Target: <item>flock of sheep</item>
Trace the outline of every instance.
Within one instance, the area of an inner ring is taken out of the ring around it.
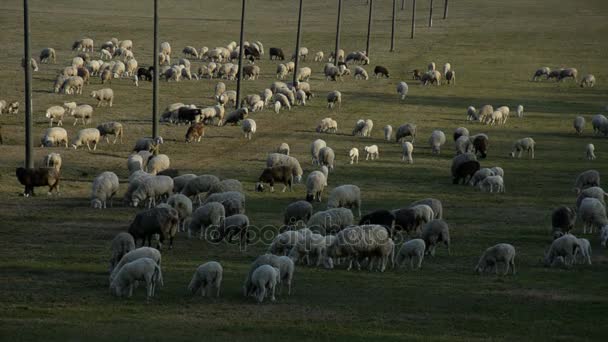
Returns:
[[[305,177],[299,161],[290,154],[290,145],[285,141],[269,154],[255,185],[256,191],[274,190],[274,184],[284,184],[282,191],[294,191],[294,184],[304,182],[306,191],[301,200],[290,204],[284,209],[283,226],[268,247],[267,252],[254,260],[246,276],[242,291],[246,297],[254,296],[261,303],[267,296],[274,302],[276,285],[286,284],[290,295],[296,264],[332,269],[338,265],[382,271],[406,264],[411,268],[421,268],[425,255],[434,255],[437,246],[444,244],[450,253],[450,229],[443,217],[443,205],[438,199],[426,198],[405,207],[362,213],[363,191],[355,184],[339,184],[328,193],[326,210],[313,212],[312,201],[323,202],[323,193],[335,168],[336,152],[319,136],[310,144],[312,171]],[[110,288],[116,296],[131,296],[137,281],[146,282],[147,297],[154,297],[157,286],[163,286],[160,247],[168,240],[171,249],[178,233],[216,243],[238,239],[243,249],[250,243],[251,223],[246,214],[246,192],[238,179],[221,179],[214,175],[179,174],[172,166],[168,155],[161,153],[163,137],[138,139],[126,163],[130,174],[123,204],[143,208],[135,215],[127,232],[119,233],[111,243]],[[240,103],[236,103],[236,93],[219,80],[212,96],[217,104],[207,107],[178,103],[170,104],[161,115],[160,122],[177,125],[186,124],[185,142],[201,142],[208,126],[240,125],[246,139],[253,139],[258,129],[252,114],[269,108],[276,113],[304,105],[315,97],[308,79],[314,74],[310,67],[295,68],[293,61],[286,62],[282,48],[269,48],[269,58],[277,61],[276,81],[259,93],[246,95]],[[575,185],[578,196],[575,209],[566,206],[555,209],[552,218],[553,242],[545,256],[546,266],[570,266],[579,256],[591,264],[590,242],[570,234],[578,215],[584,225],[584,234],[599,230],[602,246],[608,241],[608,220],[605,207],[606,194],[600,187],[599,172],[591,170],[578,175]],[[96,61],[93,39],[83,38],[72,45],[78,53],[56,78],[53,91],[69,95],[81,94],[93,76],[98,76],[103,84],[122,78],[131,78],[136,86],[140,80],[152,80],[153,67],[140,67],[134,56],[132,41],[112,39],[102,44]],[[182,51],[184,56],[172,64],[172,47],[165,41],[158,54],[161,67],[158,74],[168,81],[195,80],[206,78],[233,80],[238,75],[238,66],[232,63],[238,56],[240,47],[233,41],[224,47],[198,49],[187,45]],[[459,127],[453,133],[455,156],[450,164],[453,183],[469,184],[487,192],[505,192],[504,170],[498,166],[482,168],[480,163],[489,153],[489,136],[484,133],[471,135],[466,127]],[[80,121],[84,127],[91,123],[94,109],[91,105],[66,102],[48,108],[45,115],[50,125],[41,139],[41,147],[68,146],[68,133],[62,126],[66,114],[74,118],[73,127]],[[59,191],[62,165],[61,155],[55,151],[44,158],[43,167],[32,169],[18,168],[15,175],[25,187],[24,196],[33,195],[35,186],[49,186],[49,191]],[[322,71],[327,81],[341,81],[350,74],[356,79],[370,80],[365,66],[371,62],[363,50],[349,53],[339,50],[337,57],[332,53]],[[122,123],[111,121],[80,130],[71,141],[71,147],[85,146],[95,151],[102,138],[122,143],[124,128]],[[197,267],[188,288],[190,292],[219,296],[224,269],[219,262],[211,261]],[[500,262],[515,275],[516,250],[511,244],[500,243],[483,251],[475,270],[481,273],[493,270],[498,274]],[[107,170],[93,179],[90,205],[94,208],[105,209],[119,193],[119,177]],[[394,138],[392,125],[383,126],[385,143],[399,143],[402,148],[401,160],[412,163],[418,125],[406,122],[396,127]],[[511,112],[508,106],[494,107],[488,104],[477,109],[471,105],[466,111],[467,121],[505,126]],[[412,77],[423,85],[440,85],[443,77],[450,84],[455,84],[456,74],[448,62],[441,73],[431,62],[425,72],[415,69]],[[257,42],[242,44],[249,64],[243,67],[243,79],[257,80],[261,71],[256,61],[265,56],[263,43]],[[511,157],[521,157],[524,152],[533,160],[536,142],[529,136],[514,141]],[[532,78],[578,79],[575,68],[555,70],[540,68]],[[435,129],[427,140],[433,154],[439,154],[447,141],[445,132]],[[373,119],[361,119],[354,123],[353,136],[370,137],[374,126]],[[99,105],[114,106],[114,93],[110,87],[90,92]],[[328,117],[321,120],[316,128],[318,134],[338,133],[338,121]],[[335,89],[326,98],[329,110],[340,110],[343,94]],[[601,114],[592,119],[594,132],[608,134],[608,119]],[[375,144],[363,147],[367,161],[379,159],[381,146]],[[40,63],[56,63],[57,55],[53,48],[45,48],[40,55]],[[359,148],[353,147],[337,155],[347,157],[351,165],[359,163]],[[16,114],[20,104],[0,101],[0,114]],[[396,88],[399,99],[406,100],[409,90],[408,83],[399,81]],[[372,72],[377,77],[391,77],[387,67],[377,65]],[[574,122],[575,131],[581,135],[586,120],[579,116]],[[580,86],[594,86],[596,77],[587,74]],[[292,85],[281,81],[291,73],[296,73],[297,82]],[[193,73],[189,58],[205,62]],[[593,144],[588,144],[586,154],[589,159],[595,159]],[[323,62],[325,55],[320,50],[314,54],[314,62]],[[304,62],[310,51],[303,46],[298,53]],[[523,121],[524,106],[519,104],[514,111]],[[410,238],[398,247],[395,242],[405,236]],[[37,61],[31,60],[30,66],[38,71]]]

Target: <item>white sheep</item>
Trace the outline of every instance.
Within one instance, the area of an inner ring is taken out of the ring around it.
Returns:
[[[229,217],[233,215],[241,214],[245,214],[245,197],[243,193],[238,191],[225,191],[227,192],[215,193],[207,197],[203,203],[204,204],[215,202],[220,203],[224,206],[225,210],[226,217]]]
[[[560,257],[564,258],[564,262],[566,266],[570,266],[575,260],[575,256],[579,247],[579,243],[577,238],[573,235],[569,234],[566,234],[554,240],[545,255],[544,262],[545,266],[552,266],[556,259],[556,258]]]
[[[401,81],[401,82],[398,83],[397,88],[397,92],[400,96],[400,100],[404,100],[408,93],[409,89],[409,88],[406,82]]]
[[[604,132],[606,125],[608,125],[608,118],[601,114],[597,114],[592,117],[592,124],[594,132],[596,135]],[[584,127],[584,118],[583,118],[581,127],[580,131],[582,132],[582,127]],[[577,129],[577,134],[579,130],[578,130],[575,125],[575,129]]]
[[[359,187],[355,185],[347,184],[349,185],[342,185],[335,188],[330,192],[328,202],[327,209],[336,208],[340,208],[340,207],[352,209],[356,209],[358,213],[358,217],[361,217],[361,192]]]
[[[426,243],[427,249],[425,253],[434,256],[436,247],[438,243],[443,242],[446,246],[448,250],[448,255],[451,255],[450,246],[451,242],[450,238],[449,227],[445,221],[440,219],[436,219],[429,222],[423,227],[421,237]]]
[[[128,157],[127,163],[128,169],[130,174],[137,171],[143,170],[144,161],[141,155],[137,154],[133,154]]]
[[[573,124],[573,126],[575,130],[575,132],[579,135],[581,135],[584,129],[585,125],[585,118],[582,116],[578,116],[574,119]],[[594,127],[594,131],[596,131],[596,125],[595,120],[593,123]]]
[[[111,244],[112,255],[110,261],[110,265],[109,269],[110,273],[112,273],[117,264],[118,264],[124,255],[135,249],[135,243],[132,235],[126,232],[121,232],[114,237]]]
[[[150,176],[143,179],[137,188],[133,192],[131,195],[131,203],[133,207],[137,207],[139,203],[147,202],[147,208],[151,208],[156,205],[157,198],[167,198],[172,194],[173,188],[173,178],[166,176]]]
[[[322,62],[324,57],[324,53],[321,51],[319,51],[315,53],[314,60],[316,62]]]
[[[315,165],[320,165],[319,158],[319,151],[323,148],[327,146],[326,142],[324,140],[320,139],[316,139],[311,145],[311,150],[312,164]]]
[[[244,119],[242,122],[242,130],[244,133],[246,139],[251,140],[253,136],[256,132],[256,122],[252,119]]]
[[[595,149],[594,144],[590,143],[586,145],[586,157],[588,160],[592,160],[596,159],[595,152],[594,154]]]
[[[308,81],[312,73],[312,69],[308,67],[304,67],[299,69],[296,77],[299,82],[306,81]]]
[[[384,137],[386,141],[390,141],[391,139],[393,129],[391,125],[386,125],[383,130],[384,134]]]
[[[306,200],[310,202],[315,200],[321,203],[322,199],[322,193],[324,189],[327,184],[328,172],[326,167],[320,171],[315,171],[311,172],[307,178],[306,185]]]
[[[276,301],[275,296],[275,291],[276,285],[280,284],[280,271],[278,268],[265,264],[267,265],[262,265],[256,268],[251,277],[252,288],[251,291],[254,292],[258,303],[262,303],[264,299],[267,295],[267,291],[269,292],[272,302]]]
[[[155,175],[160,172],[169,169],[170,165],[170,160],[168,156],[164,154],[158,154],[149,159],[147,163],[146,168],[147,172],[153,175]]]
[[[286,284],[288,288],[288,295],[291,295],[292,284],[295,267],[293,260],[287,256],[282,256],[278,258],[279,262],[279,267],[278,267],[280,275],[281,286],[279,289],[279,293],[281,293],[283,284]]]
[[[211,227],[218,229],[222,226],[225,219],[225,208],[220,202],[211,202],[197,208],[192,215],[188,229],[188,238],[192,238],[190,237],[200,231],[199,238],[202,239],[207,229]]]
[[[75,119],[73,126],[77,125],[78,119],[81,119],[83,125],[90,122],[92,118],[93,114],[93,107],[89,105],[79,105],[72,108],[71,105],[74,102],[70,103],[66,103],[70,105],[69,108],[64,102],[64,107],[68,108],[70,110],[70,115],[74,117]]]
[[[303,171],[298,160],[294,157],[278,153],[272,153],[268,155],[266,162],[266,167],[281,166],[288,166],[293,168],[294,176],[297,183],[301,182]]]
[[[426,245],[423,239],[413,239],[403,243],[403,244],[397,253],[395,261],[396,266],[402,267],[405,261],[409,260],[410,268],[414,270],[414,258],[417,258],[416,268],[420,269],[424,258],[424,254],[426,249]]]
[[[496,110],[501,112],[502,116],[502,124],[506,124],[507,119],[509,118],[510,112],[510,108],[507,106],[502,106],[496,109]]]
[[[482,168],[477,171],[474,174],[469,181],[469,185],[476,186],[482,181],[486,178],[490,176],[495,176],[495,174],[493,170],[489,168]]]
[[[79,146],[86,145],[89,150],[91,150],[90,144],[93,144],[93,150],[96,150],[96,147],[100,139],[100,133],[98,129],[94,128],[86,128],[88,129],[83,129],[79,131],[76,138],[72,141],[72,145],[76,150]]]
[[[113,197],[117,194],[119,187],[119,180],[116,174],[110,171],[106,171],[97,176],[94,180],[92,186],[91,203],[91,207],[98,209],[103,209],[107,208],[106,204],[107,200],[110,200],[110,205],[112,208],[112,201]]]
[[[490,168],[494,174],[495,175],[500,176],[504,178],[504,172],[503,168],[496,166],[491,168]]]
[[[574,191],[578,194],[586,188],[596,186],[600,187],[600,175],[598,171],[594,170],[588,170],[580,173],[576,178],[574,187]]]
[[[41,147],[48,147],[64,145],[67,149],[68,145],[68,137],[67,132],[64,128],[58,127],[53,127],[47,129],[45,133],[41,139]]]
[[[608,219],[606,215],[606,210],[604,204],[599,200],[595,198],[591,197],[587,197],[582,200],[580,205],[578,209],[578,215],[583,223],[583,232],[585,235],[589,229],[589,233],[593,233],[594,229],[596,228],[601,231],[603,228],[608,226]]]
[[[327,234],[337,232],[353,224],[354,222],[354,217],[352,211],[347,208],[334,208],[323,211],[319,211],[313,214],[307,222],[306,225],[310,230],[323,234]]]
[[[431,134],[429,141],[432,151],[432,153],[436,154],[440,154],[440,150],[442,145],[446,142],[446,137],[444,133],[442,131],[438,130],[434,130]]]
[[[211,293],[211,290],[215,289],[215,296],[219,298],[223,274],[223,269],[220,263],[213,261],[211,261],[198,266],[189,284],[188,289],[194,296],[200,289],[201,294],[203,297]]]
[[[411,164],[414,162],[412,154],[414,149],[413,144],[407,141],[402,144],[402,161],[406,161]]]
[[[358,164],[359,155],[359,151],[357,148],[353,147],[349,152],[350,164],[352,164],[356,162]]]
[[[520,104],[519,106],[518,104],[516,111],[518,118],[523,118],[524,114],[524,106]]]
[[[354,77],[355,79],[359,79],[368,80],[369,78],[369,76],[367,72],[364,68],[360,66],[356,66],[354,72]]]
[[[283,142],[277,149],[277,153],[286,154],[284,155],[289,155],[290,153],[290,147],[287,143]]]
[[[302,237],[296,240],[288,255],[291,260],[295,263],[302,262],[303,264],[305,259],[308,266],[313,266],[312,257],[316,255],[316,261],[315,266],[318,267],[325,261],[326,255],[326,239],[324,235],[314,233],[312,234],[303,234]]]
[[[376,145],[372,145],[370,146],[365,146],[364,149],[366,153],[366,160],[368,160],[371,156],[371,160],[378,159],[379,157],[379,153],[378,146]]]
[[[57,124],[58,126],[62,126],[62,122],[65,112],[65,108],[61,106],[52,106],[47,109],[45,116],[49,119],[51,128],[53,125],[53,121],[57,119]]]
[[[522,154],[522,152],[526,151],[531,159],[534,159],[535,142],[531,137],[527,137],[518,140],[514,142],[513,146],[512,151],[510,155],[513,159],[515,156],[516,152],[518,152],[518,156],[516,157],[520,158]]]
[[[504,243],[500,243],[485,250],[474,270],[480,274],[493,268],[498,276],[498,263],[501,262],[505,264],[505,270],[502,275],[507,275],[510,267],[513,275],[516,273],[514,260],[515,260],[516,253],[515,248],[510,244]]]
[[[146,281],[147,299],[155,295],[156,284],[160,282],[161,272],[159,265],[152,259],[148,258],[140,258],[121,267],[119,271],[114,278],[110,286],[115,295],[119,297],[123,296],[130,297],[132,296],[133,288],[136,281]]]
[[[280,111],[282,107],[281,102],[279,101],[275,101],[277,102],[274,102],[273,108],[275,113],[278,114]]]
[[[577,238],[578,245],[578,249],[576,251],[574,255],[575,261],[577,260],[579,254],[580,254],[583,260],[584,263],[585,261],[588,265],[592,265],[591,258],[592,252],[590,243],[588,239],[582,238]]]
[[[49,47],[42,50],[41,50],[39,58],[41,64],[52,62],[54,65],[56,62],[56,53],[55,49]]]
[[[335,90],[327,94],[327,107],[331,109],[333,109],[336,104],[337,104],[339,109],[341,106],[341,102],[342,102],[341,98],[342,96],[340,91]]]
[[[220,183],[219,179],[216,175],[204,174],[191,179],[182,187],[181,193],[188,197],[197,197],[200,203],[201,201],[200,194],[205,192],[209,192],[216,184]]]
[[[501,176],[497,176],[493,175],[494,176],[490,176],[486,177],[478,183],[478,187],[479,187],[481,191],[490,192],[505,192],[505,188],[503,179]]]
[[[168,205],[177,211],[179,220],[180,221],[181,231],[186,231],[186,222],[191,216],[193,211],[193,207],[192,202],[189,198],[179,193],[175,194],[175,193],[169,197],[167,201]],[[174,183],[174,189],[175,187],[175,181]]]
[[[319,152],[319,161],[320,165],[329,167],[330,172],[334,170],[335,155],[334,150],[327,146],[322,148]]]

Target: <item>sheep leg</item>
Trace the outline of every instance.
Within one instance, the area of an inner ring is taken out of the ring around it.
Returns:
[[[509,264],[511,265],[511,269],[512,275],[515,275],[516,271],[515,272],[515,267],[514,258],[510,260]]]

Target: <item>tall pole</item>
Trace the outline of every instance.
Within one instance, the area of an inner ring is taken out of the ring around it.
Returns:
[[[412,3],[412,20],[411,35],[411,39],[413,39],[415,35],[415,22],[416,4],[416,0],[413,0]]]
[[[369,59],[370,53],[370,44],[371,28],[372,24],[373,8],[373,0],[370,0],[369,5],[369,9],[368,26],[367,31],[366,50],[366,55]]]
[[[396,0],[393,0],[392,17],[392,23],[391,36],[391,40],[390,51],[392,52],[394,51],[395,37],[396,17]]]
[[[34,168],[33,153],[32,122],[31,79],[32,79],[31,62],[30,35],[30,29],[29,6],[28,0],[23,0],[24,16],[24,33],[25,77],[25,143],[26,147],[25,154],[25,168]]]
[[[432,23],[433,7],[433,0],[430,0],[429,17],[429,24],[428,22],[429,27],[432,27]]]
[[[158,10],[159,4],[159,0],[154,0],[154,42],[153,65],[154,69],[153,76],[153,84],[152,125],[152,137],[155,138],[159,137],[158,116],[158,109],[159,87],[159,75],[160,71],[159,64],[159,25]]]
[[[342,0],[338,0],[338,4],[337,25],[336,33],[335,50],[334,55],[335,61],[335,65],[338,65],[338,51],[340,47],[340,34],[341,24],[342,4]]]
[[[405,0],[402,0],[401,5],[401,10],[404,10],[405,8]]]
[[[298,21],[297,34],[296,42],[295,59],[295,63],[293,79],[293,83],[294,87],[295,85],[298,80],[297,81],[297,76],[299,68],[299,54],[301,38],[301,28],[302,10],[303,0],[300,0],[299,5]]]
[[[245,16],[246,0],[242,0],[241,26],[240,31],[239,47],[238,66],[237,89],[235,108],[240,108],[241,83],[242,77],[243,54],[244,54],[243,42],[244,38],[244,20]]]
[[[444,10],[443,19],[447,19],[448,13],[448,0],[445,0],[444,3]]]

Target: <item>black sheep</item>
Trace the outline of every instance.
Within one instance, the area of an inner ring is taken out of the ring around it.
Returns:
[[[151,246],[151,240],[153,234],[160,234],[160,243],[164,242],[165,238],[169,237],[170,241],[170,248],[172,248],[173,242],[173,238],[177,230],[179,219],[177,211],[172,208],[151,208],[151,209],[138,213],[130,226],[128,232],[133,236],[136,246],[139,239],[142,239],[142,245],[144,245],[147,238],[148,246]]]
[[[152,81],[154,68],[155,67],[151,66],[147,69],[143,67],[138,68],[137,75],[139,80],[143,80]]]
[[[473,141],[474,151],[475,149],[475,154],[476,154],[480,155],[481,159],[486,158],[488,146],[489,144],[487,136],[483,135],[480,134],[475,137]]]
[[[394,214],[387,210],[381,209],[382,210],[377,210],[365,215],[361,217],[359,225],[371,224],[375,224],[384,226],[389,232],[391,232],[396,219]]]
[[[389,78],[389,72],[387,68],[383,66],[376,66],[374,69],[374,74],[377,78],[378,76],[379,75],[388,78]]]
[[[49,195],[54,190],[58,193],[58,189],[60,178],[60,172],[52,168],[37,168],[27,169],[22,167],[16,168],[16,176],[20,183],[25,186],[24,192],[24,196],[34,196],[34,187],[49,186]]]
[[[568,232],[573,229],[575,224],[576,218],[576,211],[566,206],[561,206],[554,210],[551,218],[552,222],[553,238],[557,238]]]
[[[289,190],[292,191],[293,177],[293,168],[289,166],[275,166],[271,167],[265,168],[260,176],[256,185],[256,191],[260,192],[264,191],[264,183],[268,183],[272,193],[274,190],[274,182],[282,182],[284,185],[283,193],[289,186]]]
[[[282,49],[280,48],[271,47],[269,50],[269,55],[271,60],[276,59],[283,60],[285,59],[284,54]]]
[[[404,209],[399,209],[394,212],[395,221],[393,230],[400,231],[404,231],[409,234],[410,232],[415,231],[425,223],[424,218],[416,214],[416,210],[409,208],[402,208]]]
[[[246,46],[244,50],[245,57],[249,57],[251,56],[254,58],[259,60],[260,58],[260,52],[255,48],[251,46]]]
[[[186,122],[190,123],[197,122],[199,121],[202,113],[201,109],[197,108],[181,107],[178,110],[178,121],[181,122]]]
[[[470,160],[462,163],[456,167],[453,173],[453,184],[458,184],[462,179],[462,185],[466,184],[467,180],[471,178],[480,168],[479,162],[474,160]]]

